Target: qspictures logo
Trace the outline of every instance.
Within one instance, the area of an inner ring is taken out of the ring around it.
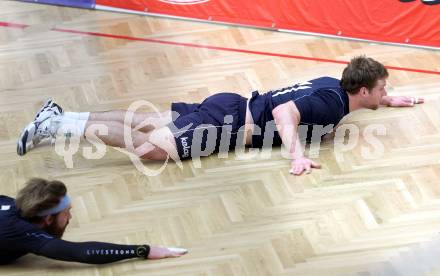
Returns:
[[[159,0],[160,2],[169,3],[167,4],[184,5],[188,5],[199,4],[204,3],[209,1],[211,0]]]
[[[256,148],[245,150],[245,145],[238,143],[231,147],[232,128],[208,124],[196,125],[189,123],[185,126],[177,126],[173,123],[168,123],[167,132],[160,131],[163,127],[149,133],[148,137],[143,136],[137,143],[133,133],[148,126],[154,126],[155,122],[164,122],[169,119],[177,118],[181,115],[176,113],[167,119],[153,103],[145,100],[139,100],[132,103],[125,114],[123,125],[123,148],[114,148],[128,156],[135,168],[144,175],[151,177],[156,176],[163,172],[170,161],[174,162],[178,168],[183,169],[182,159],[192,158],[187,162],[191,162],[194,169],[202,168],[201,157],[217,153],[218,159],[233,158],[238,161],[244,161],[253,159],[268,160],[272,157],[273,148],[281,145],[277,141],[275,145],[275,134],[281,127],[287,130],[295,128],[301,145],[301,151],[306,152],[310,158],[319,158],[324,136],[333,133],[333,145],[324,150],[332,149],[337,162],[344,162],[345,154],[354,150],[365,160],[372,160],[382,158],[385,152],[385,146],[381,141],[380,136],[387,136],[386,126],[382,124],[370,124],[361,128],[356,125],[347,123],[336,126],[332,124],[326,125],[277,125],[275,120],[268,121],[263,131],[259,125],[252,124],[243,125],[236,130],[235,140],[242,141],[247,127],[253,130],[253,134],[261,136],[262,144]],[[84,145],[80,151],[81,136],[70,134],[79,132],[77,124],[67,124],[59,126],[55,142],[55,152],[63,158],[67,168],[74,168],[74,156],[78,153],[90,160],[104,158],[108,148],[101,138],[111,133],[109,125],[94,123],[89,125],[85,131],[85,136],[90,145]],[[164,156],[156,160],[160,162],[150,162],[148,157],[142,157],[156,149],[165,152]],[[141,110],[148,110],[150,114],[141,123],[133,117]],[[284,147],[280,147],[281,158],[288,160],[292,159],[291,153]],[[234,118],[230,115],[226,115],[222,120],[225,125],[232,124]],[[0,211],[7,211],[8,206],[0,205]]]

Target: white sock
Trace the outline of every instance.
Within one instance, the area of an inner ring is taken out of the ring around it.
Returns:
[[[62,135],[69,136],[79,136],[83,137],[85,133],[85,129],[87,121],[87,120],[78,119],[74,119],[64,116],[63,115],[60,119],[60,123],[59,128],[61,131]]]
[[[64,115],[65,117],[77,120],[88,120],[90,115],[90,112],[64,112]]]

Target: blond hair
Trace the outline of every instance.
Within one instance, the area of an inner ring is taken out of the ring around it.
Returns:
[[[65,184],[60,181],[55,180],[51,181],[45,179],[39,178],[32,178],[26,182],[25,187],[19,191],[15,201],[17,207],[20,211],[20,214],[23,218],[31,220],[37,220],[42,219],[37,217],[37,214],[42,211],[52,208],[58,205],[61,199],[66,195],[67,191]]]

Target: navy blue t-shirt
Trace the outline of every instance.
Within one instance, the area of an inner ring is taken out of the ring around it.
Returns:
[[[46,232],[42,231],[32,224],[26,221],[21,218],[16,207],[14,199],[6,196],[0,196],[0,264],[7,264],[28,253],[37,253],[41,247],[54,238]]]
[[[256,134],[253,135],[252,144],[253,147],[261,147],[266,144],[262,139],[273,139],[272,145],[276,146],[283,144],[277,131],[272,135],[265,135],[269,137],[264,137],[264,135],[269,133],[269,127],[275,127],[272,112],[274,108],[289,101],[294,101],[301,117],[300,125],[320,125],[324,127],[330,125],[336,126],[345,115],[349,113],[349,102],[347,93],[340,87],[340,80],[328,76],[319,78],[280,89],[271,91],[261,95],[256,92],[254,92],[250,101],[250,109],[255,125],[259,126],[262,130],[260,135]],[[307,133],[307,140],[311,139],[311,127]]]

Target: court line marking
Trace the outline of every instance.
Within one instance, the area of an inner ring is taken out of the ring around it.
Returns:
[[[180,42],[165,40],[147,38],[143,38],[121,35],[93,32],[62,28],[50,28],[51,31],[99,37],[127,40],[169,45],[208,49],[213,50],[233,52],[250,54],[295,59],[329,63],[344,64],[348,64],[348,61],[343,61],[330,59],[310,57],[304,56],[258,51],[233,48],[199,44]],[[440,71],[411,68],[392,66],[387,65],[386,68],[392,70],[421,73],[426,74],[440,75]],[[32,26],[30,25],[7,22],[0,22],[0,27],[14,28],[19,29],[24,29]]]

